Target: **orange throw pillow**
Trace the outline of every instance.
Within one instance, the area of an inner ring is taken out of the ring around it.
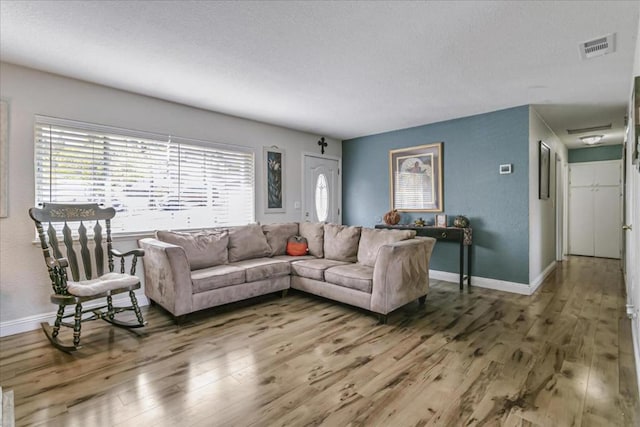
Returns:
[[[289,238],[287,242],[286,253],[291,256],[299,256],[306,255],[308,251],[308,243],[306,238],[299,236],[294,236]]]

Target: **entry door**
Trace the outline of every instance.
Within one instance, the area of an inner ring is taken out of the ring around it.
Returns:
[[[306,155],[304,157],[304,181],[303,186],[304,190],[303,221],[318,222],[340,223],[340,188],[339,161],[336,159]]]

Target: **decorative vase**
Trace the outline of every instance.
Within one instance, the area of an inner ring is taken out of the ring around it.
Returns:
[[[388,212],[384,215],[383,219],[386,224],[391,225],[395,225],[399,223],[400,219],[400,215],[396,209],[393,210]]]
[[[455,226],[453,227],[464,228],[468,227],[470,223],[468,218],[465,217],[465,216],[459,215],[454,218],[453,225]]]

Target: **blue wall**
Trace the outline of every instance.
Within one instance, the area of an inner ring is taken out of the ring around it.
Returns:
[[[606,146],[590,147],[588,148],[572,149],[568,151],[568,159],[569,163],[590,162],[594,161],[617,160],[622,158],[623,145],[608,145]]]
[[[528,167],[529,149],[529,106],[522,106],[499,111],[343,141],[343,223],[351,225],[375,226],[377,219],[390,209],[389,194],[389,150],[438,142],[443,142],[444,176],[444,212],[450,219],[461,213],[470,219],[474,235],[473,258],[473,275],[483,277],[520,283],[529,284],[529,209],[528,205],[529,189]],[[458,246],[452,243],[438,242],[432,258],[430,269],[458,273]],[[434,213],[403,213],[402,223],[409,223],[418,217],[433,221]],[[499,175],[499,164],[513,164],[513,174]]]

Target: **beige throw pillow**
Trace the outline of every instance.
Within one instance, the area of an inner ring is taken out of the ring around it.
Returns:
[[[361,235],[358,248],[357,259],[358,263],[370,267],[374,267],[379,249],[383,245],[413,238],[417,235],[415,230],[395,230],[377,229],[363,228],[361,231]]]
[[[324,223],[301,222],[299,225],[299,235],[307,239],[308,244],[309,254],[320,258],[324,257]]]
[[[168,231],[156,231],[156,238],[161,241],[182,247],[185,251],[186,256],[192,270],[200,269],[228,263],[228,253],[227,248],[229,240],[228,231],[223,231],[176,232]]]
[[[228,247],[229,253],[229,262],[234,262],[252,258],[267,257],[271,254],[271,249],[263,232],[260,224],[251,224],[244,226],[234,227],[229,229],[229,243]]]
[[[360,237],[361,227],[357,226],[348,226],[332,224],[324,224],[324,258],[329,259],[348,262],[357,262],[357,257],[358,245]]]
[[[287,242],[289,238],[298,234],[298,223],[284,223],[282,224],[266,224],[262,225],[262,229],[269,245],[271,249],[270,256],[285,255],[286,251]]]

